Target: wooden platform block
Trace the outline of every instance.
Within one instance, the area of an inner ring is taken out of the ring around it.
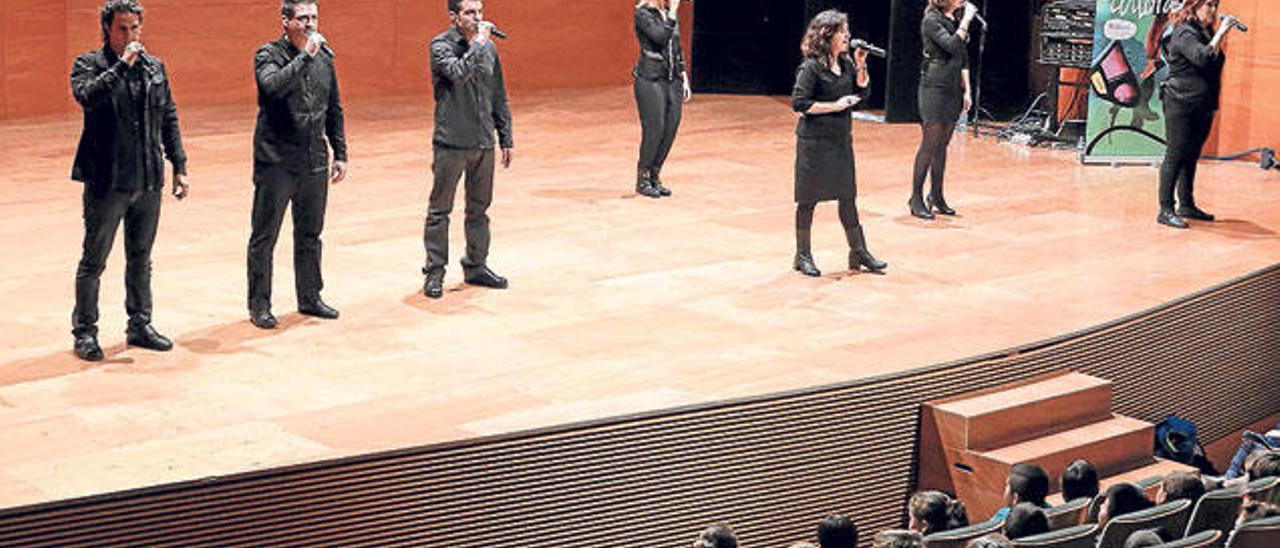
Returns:
[[[940,432],[946,445],[976,451],[985,451],[1112,418],[1110,412],[1112,385],[1109,381],[1078,373],[1067,373],[1039,379],[1032,382],[1011,388],[943,402],[936,405],[935,416],[940,426]]]

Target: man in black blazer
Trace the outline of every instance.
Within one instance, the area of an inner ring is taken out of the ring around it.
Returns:
[[[82,254],[76,273],[76,301],[73,317],[74,352],[79,358],[93,362],[104,358],[97,340],[99,280],[121,221],[125,228],[127,344],[163,352],[172,349],[172,342],[152,328],[151,251],[157,231],[164,177],[162,151],[173,166],[173,194],[180,200],[187,196],[186,158],[181,141],[177,114],[163,62],[146,52],[140,41],[144,9],[137,0],[107,0],[100,11],[103,46],[78,56],[70,78],[73,95],[84,111],[84,123],[71,178],[83,183],[83,216],[85,231]]]
[[[248,305],[251,323],[262,329],[273,329],[278,322],[271,312],[272,256],[287,206],[292,202],[295,284],[299,313],[326,319],[336,319],[340,312],[321,301],[321,241],[329,184],[342,182],[348,170],[343,113],[331,51],[318,31],[318,8],[316,0],[283,0],[281,10],[284,35],[259,47],[253,62],[258,92],[259,113],[254,136],[254,199],[252,217],[252,233],[248,246]],[[333,157],[330,170],[329,148]]]

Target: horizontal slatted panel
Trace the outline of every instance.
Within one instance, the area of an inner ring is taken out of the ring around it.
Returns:
[[[443,445],[432,446],[0,511],[0,546],[270,545],[275,546],[544,546],[615,545],[644,547],[685,545],[706,522],[731,522],[747,546],[781,545],[809,537],[818,518],[833,511],[851,515],[865,532],[903,525],[903,503],[912,488],[920,403],[1070,368],[1114,381],[1116,411],[1153,422],[1172,411],[1198,422],[1205,440],[1213,440],[1257,419],[1280,411],[1280,400],[1269,387],[1280,373],[1280,270],[1277,266],[1141,315],[1058,340],[972,360],[841,385]]]

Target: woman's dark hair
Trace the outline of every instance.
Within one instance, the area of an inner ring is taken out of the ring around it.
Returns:
[[[816,60],[825,66],[829,65],[832,48],[831,43],[833,36],[848,24],[848,16],[844,13],[834,9],[829,9],[816,15],[810,22],[801,43],[801,53],[806,58]]]
[[[842,515],[834,514],[825,517],[819,521],[817,528],[818,543],[821,548],[852,548],[856,546],[858,539],[858,529],[852,521]]]
[[[924,548],[925,544],[922,535],[915,531],[903,530],[886,530],[877,533],[873,538],[872,543],[873,548]]]
[[[1169,26],[1173,26],[1187,21],[1196,19],[1195,13],[1202,5],[1210,3],[1217,5],[1220,0],[1185,0],[1181,7],[1169,15]]]
[[[1127,514],[1144,510],[1153,507],[1154,503],[1148,499],[1138,487],[1130,483],[1122,483],[1110,486],[1106,492],[1104,506],[1109,520]]]
[[[1011,540],[1045,533],[1050,531],[1047,515],[1038,505],[1021,501],[1013,507],[1006,518],[1003,529],[1004,535]]]
[[[112,24],[117,13],[129,14],[133,14],[137,15],[140,22],[144,19],[144,10],[138,0],[107,0],[103,5],[100,11],[100,17],[103,40],[105,42],[109,40],[109,29]]]
[[[1017,495],[1017,502],[1024,502],[1031,503],[1037,506],[1043,506],[1049,490],[1049,478],[1044,469],[1037,465],[1031,464],[1018,464],[1013,466],[1009,474],[1008,483],[1011,492]]]
[[[968,519],[966,510],[962,503],[939,491],[930,490],[916,493],[909,501],[909,512],[917,520],[924,523],[926,527],[923,533],[928,534],[959,528],[968,525]]]
[[[736,537],[732,530],[728,526],[722,525],[712,525],[703,530],[693,545],[696,548],[737,548],[738,545]]]
[[[1144,529],[1132,533],[1126,540],[1124,544],[1124,548],[1142,548],[1163,545],[1165,542],[1156,529]]]
[[[1081,498],[1093,498],[1099,493],[1099,481],[1097,472],[1093,465],[1085,460],[1075,460],[1063,472],[1061,478],[1061,487],[1064,501],[1069,501]]]
[[[1174,472],[1164,478],[1160,483],[1165,496],[1163,503],[1181,499],[1189,500],[1194,504],[1205,494],[1206,490],[1203,482],[1199,476],[1184,472]]]
[[[966,548],[1012,548],[1012,542],[1001,533],[991,533],[971,540],[966,544]]]

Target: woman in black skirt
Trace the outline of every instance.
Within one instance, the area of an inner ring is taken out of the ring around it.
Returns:
[[[933,210],[945,215],[956,215],[955,210],[948,206],[943,194],[943,188],[948,146],[961,113],[967,112],[971,105],[967,59],[968,28],[977,12],[973,5],[962,0],[929,0],[921,25],[923,56],[918,93],[919,110],[921,118],[922,138],[914,163],[911,198],[908,203],[911,215],[924,219],[934,219]],[[927,203],[922,195],[926,175],[930,175],[931,189]],[[957,12],[964,13],[957,22]]]
[[[680,0],[640,0],[635,9],[635,29],[640,48],[640,56],[633,71],[635,96],[642,127],[642,140],[639,155],[636,191],[640,195],[657,198],[671,195],[671,191],[662,184],[659,175],[674,141],[682,117],[682,103],[692,98],[684,61],[677,18]]]
[[[1159,178],[1159,206],[1158,223],[1180,229],[1189,227],[1184,218],[1213,222],[1214,216],[1197,207],[1193,195],[1197,164],[1212,125],[1220,94],[1221,72],[1225,58],[1221,49],[1226,34],[1235,24],[1234,18],[1225,20],[1213,31],[1217,18],[1217,0],[1189,0],[1171,15],[1169,28],[1161,40],[1161,49],[1169,68],[1169,75],[1161,86],[1166,128],[1167,147]],[[1178,208],[1174,209],[1175,186],[1178,199]]]
[[[804,60],[798,70],[792,97],[793,109],[802,115],[798,123],[795,171],[796,231],[797,246],[793,269],[809,276],[821,276],[811,253],[810,234],[814,211],[818,202],[837,200],[839,214],[850,248],[849,265],[854,271],[862,267],[878,273],[888,266],[868,253],[856,208],[855,166],[851,135],[851,108],[869,95],[869,80],[866,63],[867,51],[859,49],[850,57],[848,17],[843,12],[828,10],[815,16],[809,25],[801,46]]]

